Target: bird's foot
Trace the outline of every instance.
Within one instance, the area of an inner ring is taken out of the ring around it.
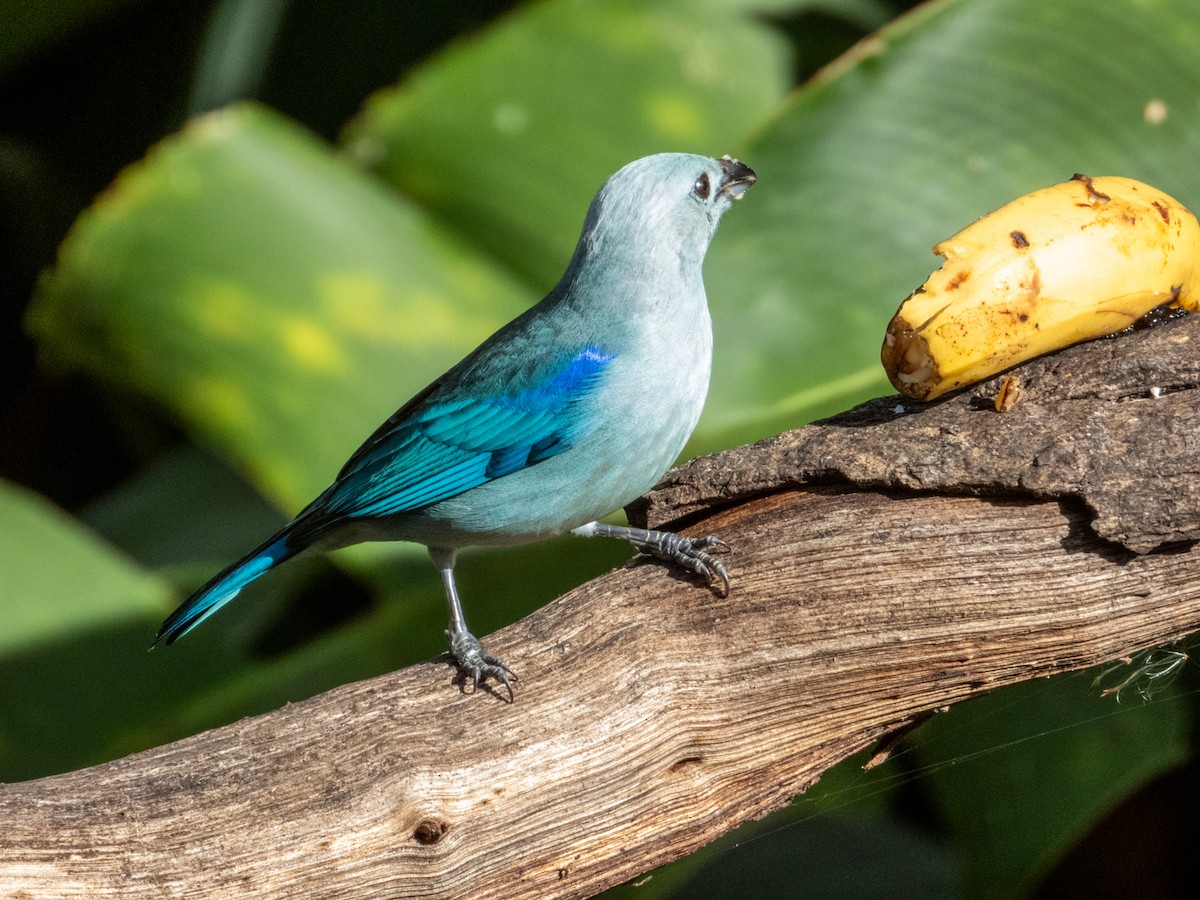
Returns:
[[[665,531],[639,531],[638,539],[630,538],[631,542],[638,550],[677,565],[704,578],[710,588],[720,584],[722,597],[728,595],[730,584],[729,574],[723,563],[708,551],[726,552],[730,549],[725,542],[714,536],[692,538]]]
[[[464,628],[457,631],[447,630],[446,634],[450,641],[449,653],[453,662],[459,671],[459,678],[464,684],[467,679],[471,681],[473,690],[477,690],[481,681],[489,677],[504,685],[508,693],[508,700],[511,704],[514,699],[513,683],[517,680],[516,676],[502,660],[486,653],[479,640]]]
[[[730,546],[715,536],[687,537],[672,532],[651,530],[628,526],[591,522],[573,529],[573,533],[581,537],[610,537],[627,541],[640,551],[677,565],[704,578],[710,588],[720,585],[721,596],[729,595],[730,579],[726,567],[708,551],[728,551]]]

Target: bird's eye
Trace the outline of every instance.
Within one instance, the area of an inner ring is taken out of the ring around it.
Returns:
[[[694,192],[701,200],[707,200],[711,193],[711,183],[708,173],[702,173],[697,179],[693,187]]]

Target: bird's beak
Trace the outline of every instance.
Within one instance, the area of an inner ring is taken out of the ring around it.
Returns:
[[[726,154],[719,161],[723,172],[723,176],[719,189],[719,193],[727,194],[731,199],[736,200],[740,199],[746,191],[756,180],[756,174],[752,169]]]

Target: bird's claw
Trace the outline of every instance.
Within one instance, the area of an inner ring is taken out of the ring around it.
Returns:
[[[450,647],[449,651],[452,661],[459,671],[459,680],[465,684],[466,679],[470,679],[473,690],[477,690],[481,681],[489,677],[505,686],[510,704],[514,701],[514,689],[513,684],[518,678],[501,659],[486,653],[478,639],[468,631],[464,630],[455,632],[448,630],[446,634],[450,640]]]
[[[693,538],[666,532],[659,532],[659,539],[650,543],[634,542],[639,550],[675,564],[704,578],[710,588],[720,582],[722,596],[727,596],[730,588],[729,574],[724,564],[707,551],[725,552],[730,550],[729,544],[712,535]]]

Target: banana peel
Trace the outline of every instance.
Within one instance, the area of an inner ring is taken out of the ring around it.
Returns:
[[[1013,365],[1075,343],[1120,331],[1163,304],[1194,311],[1200,304],[1200,223],[1181,203],[1153,187],[1128,178],[1076,176],[1069,181],[1027,194],[987,215],[932,248],[946,263],[904,301],[889,325],[880,357],[895,389],[917,400],[931,400],[951,390],[985,379]]]

